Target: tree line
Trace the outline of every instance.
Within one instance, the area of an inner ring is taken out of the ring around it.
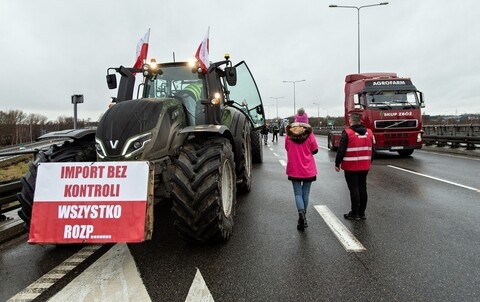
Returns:
[[[54,121],[49,121],[47,117],[41,114],[27,114],[20,110],[0,111],[0,146],[17,145],[34,141],[38,137],[49,132],[70,129],[74,129],[74,121],[73,117],[69,117],[63,116],[59,117]],[[85,120],[81,119],[77,121],[77,128],[95,127],[98,122],[93,122],[89,119]]]

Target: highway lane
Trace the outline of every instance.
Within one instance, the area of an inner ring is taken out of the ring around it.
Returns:
[[[478,160],[461,157],[415,152],[412,157],[404,158],[388,153],[377,156],[369,176],[369,202],[366,222],[343,221],[342,215],[349,210],[349,199],[343,174],[334,172],[333,165],[335,153],[327,150],[325,137],[317,136],[321,148],[316,157],[319,172],[318,181],[313,184],[308,215],[310,227],[302,234],[296,230],[296,213],[291,185],[286,178],[281,161],[286,159],[281,136],[279,144],[270,145],[265,151],[264,163],[253,168],[254,184],[251,193],[239,196],[235,229],[231,239],[225,243],[202,245],[190,245],[177,238],[172,227],[167,203],[156,207],[154,240],[140,244],[128,244],[129,250],[136,265],[140,279],[152,301],[186,301],[194,280],[200,280],[214,301],[412,301],[474,301],[480,299],[476,283],[480,278],[478,258],[480,193],[463,187],[399,170],[393,166],[474,188],[480,188],[480,180],[474,177],[478,172]],[[0,301],[7,299],[78,251],[80,247],[29,246],[23,238],[0,248]],[[315,204],[327,206],[340,221],[365,246],[366,252],[348,253],[314,208]],[[57,288],[51,289],[36,300],[45,301],[75,277],[81,274],[84,266],[63,277]],[[86,286],[94,287],[100,281],[92,279]],[[109,250],[105,248],[93,258]],[[96,275],[102,276],[100,268]]]

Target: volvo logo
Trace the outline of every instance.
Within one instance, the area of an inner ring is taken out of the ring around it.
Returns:
[[[118,144],[118,140],[112,141],[113,140],[108,141],[110,142],[110,145],[112,149],[116,149],[116,148]]]

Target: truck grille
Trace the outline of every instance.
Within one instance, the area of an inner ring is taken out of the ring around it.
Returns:
[[[389,134],[384,134],[384,146],[386,147],[399,146],[408,146],[409,144],[409,133],[393,133]]]
[[[374,122],[376,130],[377,129],[398,129],[413,128],[417,128],[418,124],[418,120],[379,120]]]

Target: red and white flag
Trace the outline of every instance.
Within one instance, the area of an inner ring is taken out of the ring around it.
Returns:
[[[133,68],[137,68],[140,69],[146,60],[147,59],[148,47],[150,33],[150,29],[148,29],[147,33],[140,39],[137,45],[136,52],[136,60],[134,65]]]
[[[201,68],[204,73],[206,73],[209,67],[209,29],[208,27],[207,33],[205,37],[202,41],[197,50],[195,57],[199,62]]]

